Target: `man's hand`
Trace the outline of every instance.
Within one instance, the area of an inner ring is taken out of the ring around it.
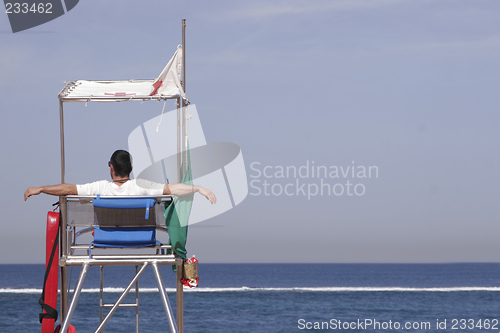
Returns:
[[[216,198],[212,191],[208,189],[204,188],[200,186],[196,186],[198,187],[198,192],[202,195],[206,197],[211,203],[212,204],[216,203]]]
[[[206,197],[212,204],[216,203],[216,198],[212,191],[201,186],[176,183],[177,184],[165,184],[164,187],[163,195],[169,195],[182,196],[198,192],[202,195]]]
[[[30,187],[25,191],[24,196],[24,200],[26,201],[30,196],[34,195],[38,195],[42,192],[42,188],[40,187]]]

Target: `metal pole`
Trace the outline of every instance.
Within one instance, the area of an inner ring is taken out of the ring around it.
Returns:
[[[177,324],[179,332],[179,333],[183,333],[183,285],[181,281],[182,280],[183,272],[183,261],[180,257],[176,261],[176,295],[177,317]]]
[[[157,262],[153,262],[152,265],[157,283],[160,294],[164,308],[167,318],[169,324],[170,332],[173,333],[178,333],[177,326],[175,321],[173,315],[170,303],[165,288],[159,267],[158,266]]]
[[[178,180],[179,184],[182,180],[183,172],[183,136],[182,132],[183,124],[182,126],[183,116],[183,107],[184,103],[182,98],[178,98],[177,103],[178,130],[177,134],[178,154],[177,159],[178,157]],[[181,29],[182,33],[181,37],[182,53],[182,65],[181,84],[184,91],[185,83],[185,75],[184,77],[185,69],[185,65],[184,61],[185,57],[185,51],[184,46],[185,48],[185,19],[182,20]]]
[[[139,280],[138,278],[135,284],[135,289],[136,307],[136,333],[139,333]],[[138,267],[136,264],[135,269],[136,276],[138,273]]]
[[[177,97],[177,163],[178,181],[176,182],[180,183],[181,181],[181,176],[182,172],[181,167],[181,99]]]
[[[79,279],[75,288],[72,300],[67,317],[65,315],[61,328],[60,332],[63,333],[67,333],[67,331],[77,304],[85,279],[90,265],[89,263],[85,263],[82,268],[79,278]]]
[[[183,147],[182,164],[183,168],[182,172],[183,176],[187,170],[187,129],[187,105],[183,99],[182,101],[182,115],[183,137],[183,143],[182,141]],[[182,22],[182,86],[185,95],[186,92],[186,54],[185,35],[186,19],[183,19]]]
[[[177,326],[180,333],[184,333],[183,326],[183,286],[181,281],[183,273],[183,261],[180,257],[176,261],[176,296],[177,318]],[[187,170],[187,114],[187,110],[185,101],[182,99],[183,142],[183,175]],[[182,85],[184,93],[186,95],[186,44],[185,37],[186,19],[182,19]]]
[[[59,100],[60,121],[60,132],[61,152],[61,183],[65,183],[65,157],[64,150],[65,152],[64,143],[64,128],[63,107],[63,101]]]
[[[103,319],[103,310],[104,306],[103,295],[103,282],[104,276],[103,278],[104,270],[104,266],[101,265],[100,268],[100,323],[102,323]]]
[[[61,216],[62,221],[60,221],[61,225],[60,227],[61,243],[60,248],[62,258],[67,255],[67,211],[66,198],[60,195],[59,200]],[[68,303],[67,284],[67,268],[64,264],[61,268],[61,303],[60,301],[61,319],[66,317]],[[63,101],[59,99],[60,127],[61,156],[61,183],[65,183],[65,158],[64,135]]]
[[[185,63],[186,65],[185,57],[186,53],[185,36],[186,19],[183,19],[182,22],[182,85],[184,93],[186,92],[186,72]]]
[[[183,113],[183,151],[182,155],[183,161],[182,165],[183,167],[183,175],[187,172],[188,164],[188,126],[187,121],[188,123],[187,116],[187,106],[183,101],[182,115]]]

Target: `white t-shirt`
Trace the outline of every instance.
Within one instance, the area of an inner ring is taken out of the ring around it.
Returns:
[[[158,196],[163,194],[164,185],[140,179],[138,184],[135,178],[124,183],[120,186],[115,183],[105,180],[80,185],[76,185],[78,195],[85,196],[92,196],[98,194],[104,196],[125,196],[129,195],[138,196]]]

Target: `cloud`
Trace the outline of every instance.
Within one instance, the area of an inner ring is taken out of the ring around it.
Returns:
[[[401,0],[341,0],[337,1],[289,1],[278,3],[259,3],[253,2],[250,6],[224,13],[234,19],[261,19],[284,15],[292,15],[307,14],[330,11],[341,10],[351,10],[364,9],[388,5],[395,3],[401,3]]]
[[[441,52],[453,52],[457,54],[465,54],[463,53],[478,55],[482,54],[491,56],[495,54],[495,57],[498,53],[493,54],[491,51],[496,50],[500,51],[500,36],[493,36],[488,38],[466,41],[435,42],[419,43],[415,43],[401,46],[399,49],[404,51],[423,52],[434,52],[432,53]]]

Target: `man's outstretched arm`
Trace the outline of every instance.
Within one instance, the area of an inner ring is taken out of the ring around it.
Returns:
[[[206,197],[212,204],[216,203],[216,198],[212,191],[203,187],[196,185],[190,185],[177,183],[175,184],[167,184],[164,186],[163,195],[170,195],[181,196],[197,192]]]
[[[36,187],[29,187],[24,194],[24,200],[26,201],[29,197],[33,195],[37,195],[43,193],[56,196],[71,195],[77,195],[77,189],[76,185],[70,184],[59,184],[57,185],[46,186]]]

